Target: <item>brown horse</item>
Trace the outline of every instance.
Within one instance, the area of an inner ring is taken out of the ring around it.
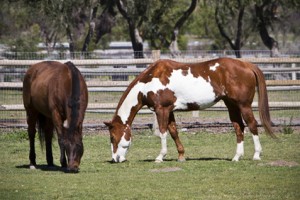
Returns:
[[[168,130],[176,144],[179,155],[177,160],[184,161],[184,147],[179,139],[173,112],[177,110],[187,111],[204,109],[209,107],[221,100],[223,100],[228,109],[230,118],[234,126],[237,138],[237,149],[233,161],[238,161],[244,153],[244,120],[252,133],[255,147],[254,160],[260,160],[260,154],[262,150],[258,135],[257,122],[254,117],[251,106],[255,93],[256,86],[258,87],[259,99],[259,110],[261,122],[268,134],[275,137],[272,131],[269,110],[265,79],[261,71],[258,67],[253,64],[234,59],[226,58],[221,58],[201,63],[191,64],[180,63],[169,60],[162,60],[158,61],[149,67],[143,72],[132,82],[124,93],[120,100],[115,113],[111,122],[104,122],[109,127],[113,162],[121,162],[125,160],[125,156],[131,143],[131,126],[137,112],[145,105],[156,113],[161,140],[162,148],[155,162],[162,162],[167,152],[167,146],[166,137]]]
[[[29,156],[31,169],[35,169],[36,163],[35,145],[34,145],[36,129],[36,123],[38,126],[38,132],[40,137],[41,145],[45,142],[46,148],[46,157],[48,166],[53,166],[52,146],[53,130],[55,129],[57,133],[60,150],[60,160],[61,166],[71,172],[78,172],[81,158],[83,154],[82,131],[82,125],[88,100],[88,96],[87,87],[84,79],[78,69],[70,61],[64,64],[53,61],[46,61],[32,65],[28,70],[24,78],[23,87],[23,100],[27,116],[28,132],[30,143],[30,151]]]

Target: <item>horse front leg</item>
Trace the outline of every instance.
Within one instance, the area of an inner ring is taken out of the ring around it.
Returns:
[[[167,153],[167,132],[169,117],[169,113],[168,109],[162,107],[158,107],[160,108],[156,109],[156,115],[159,128],[159,136],[161,139],[161,149],[160,154],[156,157],[155,162],[159,163],[162,162],[165,157]]]
[[[169,118],[169,122],[168,129],[170,134],[176,145],[178,153],[178,161],[181,162],[185,161],[184,152],[184,148],[179,138],[177,129],[175,119],[174,114],[175,113],[171,112]]]
[[[57,110],[54,110],[52,114],[53,123],[56,131],[57,132],[58,142],[60,149],[60,160],[61,166],[62,168],[66,168],[67,166],[66,151],[64,139],[65,135],[65,128],[63,126],[62,118]]]
[[[60,149],[60,160],[61,166],[62,168],[66,168],[67,166],[66,151],[64,144],[64,140],[61,136],[58,140],[59,145]]]
[[[160,154],[156,157],[155,162],[159,163],[163,162],[163,160],[165,157],[167,153],[167,132],[163,132],[165,133],[160,133],[161,143],[161,149]]]

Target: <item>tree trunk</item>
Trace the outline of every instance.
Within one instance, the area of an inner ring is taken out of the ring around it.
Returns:
[[[116,3],[119,10],[122,15],[127,21],[129,29],[129,34],[131,39],[132,45],[134,52],[134,58],[144,58],[143,51],[143,40],[139,33],[139,31],[133,19],[128,15],[127,10],[124,6],[122,1],[120,0],[116,0]]]
[[[66,30],[67,36],[69,39],[69,49],[71,58],[75,58],[74,51],[75,53],[75,46],[73,36],[69,25],[67,25]]]
[[[88,47],[92,38],[93,38],[94,33],[95,29],[95,24],[94,20],[96,16],[96,14],[98,7],[94,7],[91,11],[90,17],[90,21],[88,33],[86,37],[82,48],[82,52],[86,52],[88,51]]]
[[[113,0],[109,0],[107,1],[106,2],[106,6],[99,17],[97,18],[96,27],[96,34],[95,43],[97,44],[102,37],[106,34],[111,32],[112,28],[116,25],[115,18],[115,17],[117,14],[114,9],[115,5],[115,1]]]
[[[256,15],[259,21],[258,24],[258,30],[261,38],[264,44],[270,51],[270,55],[271,57],[275,57],[279,55],[279,50],[278,43],[275,39],[270,36],[268,30],[267,31],[267,26],[268,26],[266,22],[263,14],[265,5],[262,5],[260,6],[256,4],[255,7]]]
[[[170,50],[173,57],[179,55],[180,53],[180,51],[178,47],[178,37],[179,31],[188,18],[192,13],[195,9],[197,5],[197,0],[192,0],[190,6],[183,14],[176,23],[172,32],[171,41],[170,45],[169,46],[169,50]]]
[[[241,49],[243,45],[242,36],[243,38],[243,19],[245,7],[241,3],[238,9],[239,14],[238,12],[237,26],[236,37],[234,41],[235,42],[231,42],[233,41],[228,34],[225,29],[225,28],[220,19],[219,12],[219,4],[218,2],[216,7],[215,14],[215,19],[220,33],[225,39],[229,44],[231,48],[235,51],[235,54],[237,58],[241,58],[242,57],[241,53]]]

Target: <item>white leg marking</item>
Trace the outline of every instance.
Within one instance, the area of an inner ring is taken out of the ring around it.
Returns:
[[[156,159],[155,158],[155,162],[159,163],[162,162],[163,162],[163,158],[166,156],[167,152],[167,132],[163,133],[160,133],[161,143],[162,147],[160,153]]]
[[[257,135],[252,135],[253,140],[254,144],[255,152],[253,158],[253,160],[261,160],[260,155],[262,151],[262,148],[260,143],[259,136]]]
[[[244,155],[244,142],[243,141],[237,144],[236,154],[232,160],[233,161],[239,161],[240,157]]]

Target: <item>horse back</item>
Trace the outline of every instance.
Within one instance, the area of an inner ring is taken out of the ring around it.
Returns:
[[[59,62],[53,61],[45,61],[33,65],[29,68],[24,78],[23,87],[23,94],[24,104],[25,108],[29,108],[34,109],[46,116],[50,118],[52,117],[52,111],[57,110],[65,119],[67,116],[67,111],[70,100],[75,89],[72,90],[72,72],[67,65]],[[84,102],[87,104],[87,91],[84,90],[86,87],[85,82],[82,77],[80,73],[77,75],[79,81],[74,81],[79,85],[75,87],[81,88],[79,87],[83,88],[85,100]],[[79,88],[78,90],[78,94],[75,94],[79,100],[81,94]]]
[[[252,102],[255,93],[256,81],[255,73],[253,72],[255,67],[250,63],[244,62],[236,59],[226,58],[220,58],[198,63],[181,63],[170,60],[160,60],[150,66],[146,73],[141,75],[140,81],[145,83],[150,82],[154,78],[158,78],[163,85],[168,85],[170,81],[170,78],[175,71],[180,71],[182,77],[189,76],[198,79],[204,79],[198,86],[194,85],[192,80],[190,86],[186,86],[184,90],[204,90],[203,86],[212,87],[216,101],[226,98],[241,102]],[[187,81],[182,82],[179,87],[190,83]],[[194,92],[190,93],[194,95]]]

